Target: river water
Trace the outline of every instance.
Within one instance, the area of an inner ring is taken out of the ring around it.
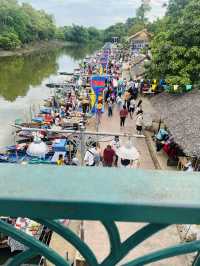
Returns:
[[[44,85],[48,82],[56,79],[56,76],[59,71],[72,72],[78,65],[79,61],[83,59],[87,55],[92,53],[95,49],[94,47],[69,47],[67,48],[35,53],[28,56],[5,58],[0,58],[0,148],[6,145],[13,144],[14,138],[12,133],[13,129],[10,125],[18,118],[22,118],[25,120],[29,120],[31,115],[31,109],[37,109],[40,103],[52,93],[51,89],[48,88]]]
[[[39,106],[45,98],[52,94],[51,90],[44,85],[53,80],[57,79],[57,74],[59,71],[72,72],[77,67],[79,63],[84,57],[93,53],[98,48],[93,46],[85,47],[71,47],[43,52],[38,52],[28,56],[5,58],[0,58],[0,149],[7,145],[13,144],[14,140],[14,136],[12,135],[13,129],[11,125],[17,118],[28,119],[30,118],[30,106]],[[0,250],[0,266],[11,256],[9,249],[4,250]]]

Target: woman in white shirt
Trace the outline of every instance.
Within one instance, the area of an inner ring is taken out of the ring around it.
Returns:
[[[121,95],[118,95],[116,101],[117,103],[118,111],[122,111],[121,110],[123,107],[124,103],[121,97]]]
[[[114,140],[111,142],[111,145],[113,149],[115,152],[115,154],[117,152],[117,148],[118,150],[121,146],[121,142],[119,138],[119,136],[115,136]],[[119,159],[117,155],[117,153],[115,156],[115,163],[114,163],[117,168],[118,165],[118,159]]]
[[[142,100],[140,99],[137,105],[136,110],[136,115],[138,115],[138,113],[142,111]]]
[[[136,118],[136,126],[137,134],[140,135],[141,135],[142,130],[143,126],[143,111],[139,111]]]
[[[130,103],[129,110],[131,119],[133,119],[133,116],[135,109],[136,102],[134,98],[132,98],[130,99]]]

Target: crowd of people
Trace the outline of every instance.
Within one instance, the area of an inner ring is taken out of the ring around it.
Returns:
[[[112,82],[106,87],[105,94],[105,102],[107,103],[107,107],[108,117],[112,118],[115,109],[119,114],[120,120],[120,126],[121,128],[125,127],[128,116],[132,119],[134,118],[134,113],[136,116],[136,130],[139,135],[142,133],[143,125],[143,116],[142,101],[141,99],[137,100],[138,99],[139,91],[139,83],[140,82],[131,80],[128,83],[125,78],[124,80],[118,80],[117,86],[114,86]],[[117,108],[114,109],[115,105]]]
[[[91,112],[91,102],[92,102],[90,89],[88,85],[90,84],[88,76],[98,74],[107,76],[106,77],[104,90],[102,96],[98,95],[98,100],[95,105],[96,111],[96,119],[98,124],[101,124],[102,116],[107,116],[111,119],[114,115],[119,117],[120,128],[122,129],[132,122],[131,121],[135,118],[136,131],[138,135],[142,134],[143,126],[143,117],[142,100],[138,98],[142,84],[140,81],[130,79],[122,78],[122,64],[123,60],[120,52],[111,51],[106,68],[101,65],[97,64],[97,60],[93,58],[88,61],[84,61],[82,69],[84,73],[78,83],[79,89],[82,93],[76,97],[70,97],[73,95],[68,95],[67,100],[67,105],[62,110],[66,113],[72,110],[80,110],[85,114]],[[84,158],[84,164],[89,167],[102,165],[105,167],[119,166],[132,167],[136,163],[132,160],[118,156],[118,151],[122,143],[117,135],[112,142],[107,144],[102,150],[100,144],[94,141],[91,146],[86,146],[86,150]],[[58,161],[62,163],[62,158]]]
[[[91,145],[91,147],[87,149],[84,159],[85,165],[91,167],[95,166],[112,167],[123,167],[134,168],[138,167],[139,162],[138,160],[134,160],[128,159],[118,155],[118,151],[122,148],[122,143],[119,136],[115,136],[113,140],[108,144],[106,146],[103,150],[101,147],[99,143],[95,142]]]

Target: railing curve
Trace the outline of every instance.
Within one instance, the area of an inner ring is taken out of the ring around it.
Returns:
[[[60,235],[75,247],[85,259],[88,265],[95,266],[113,266],[119,263],[128,253],[145,240],[172,224],[198,224],[200,220],[200,175],[196,173],[187,173],[120,169],[90,168],[62,168],[47,166],[30,166],[2,165],[0,173],[0,216],[26,217],[39,222]],[[100,264],[97,259],[97,254],[93,253],[89,246],[67,228],[58,223],[57,219],[92,220],[101,222],[107,231],[110,243],[110,253]],[[24,244],[29,249],[19,254],[7,265],[12,266],[21,265],[37,255],[44,256],[55,265],[64,266],[71,264],[47,246],[0,220],[0,231],[5,234]],[[151,253],[126,263],[125,266],[135,266],[144,265],[175,256],[200,251],[200,241],[192,242],[178,245]],[[115,222],[144,222],[148,224],[129,237],[126,241],[122,242]],[[199,256],[194,262],[194,266],[200,266]]]

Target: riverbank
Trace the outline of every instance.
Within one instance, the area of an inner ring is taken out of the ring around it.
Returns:
[[[15,56],[20,56],[29,55],[36,52],[55,49],[56,48],[61,48],[68,47],[74,45],[70,42],[52,41],[42,41],[44,42],[33,43],[35,44],[28,45],[25,47],[14,50],[9,51],[0,49],[0,58],[10,57]]]

